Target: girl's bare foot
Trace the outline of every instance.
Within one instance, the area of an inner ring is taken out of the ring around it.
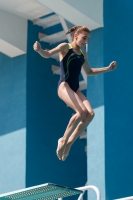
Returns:
[[[69,143],[67,143],[65,147],[65,149],[62,155],[62,161],[65,161],[69,154],[70,148],[71,148],[71,144]]]
[[[62,138],[61,137],[58,141],[58,146],[56,152],[57,155],[60,160],[62,159],[62,155],[65,149],[66,145],[66,143],[64,139]]]

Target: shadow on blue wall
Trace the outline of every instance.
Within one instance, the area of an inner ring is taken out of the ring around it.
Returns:
[[[6,134],[23,128],[26,126],[26,55],[16,56],[18,57],[12,58],[11,58],[1,53],[0,54],[0,119],[1,123],[0,130],[0,135]]]
[[[71,187],[77,187],[85,184],[87,180],[86,154],[84,150],[86,144],[86,140],[77,140],[73,146],[71,150],[70,154],[68,158],[65,162],[59,161],[56,155],[57,141],[63,134],[69,120],[72,115],[73,111],[65,105],[65,103],[60,100],[57,95],[57,88],[59,77],[58,75],[53,75],[51,68],[51,64],[58,65],[60,64],[52,59],[46,59],[42,58],[39,54],[33,51],[33,45],[36,40],[38,40],[38,31],[42,32],[46,31],[40,27],[31,25],[33,24],[29,20],[28,27],[28,36],[27,59],[27,123],[26,155],[26,187],[27,187],[44,183],[51,182]],[[43,48],[53,48],[45,43],[41,43]]]

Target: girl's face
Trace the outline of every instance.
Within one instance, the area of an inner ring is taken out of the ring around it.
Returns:
[[[80,32],[82,33],[74,34],[74,40],[79,47],[81,48],[85,46],[87,44],[90,37],[90,33],[89,33],[85,31]]]

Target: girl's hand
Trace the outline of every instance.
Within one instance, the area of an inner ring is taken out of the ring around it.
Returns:
[[[39,42],[37,41],[36,41],[33,46],[33,49],[37,52],[39,52],[41,50],[41,46]]]
[[[117,68],[117,64],[116,61],[114,61],[110,63],[109,68],[108,66],[109,71],[115,70]]]

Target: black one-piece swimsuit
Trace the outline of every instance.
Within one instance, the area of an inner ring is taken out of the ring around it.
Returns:
[[[71,45],[69,44],[68,43],[69,47],[69,51],[68,52],[61,61],[60,64],[60,71],[61,69],[60,75],[60,79],[58,83],[58,87],[62,82],[67,82],[72,90],[75,92],[78,90],[79,86],[79,77],[81,70],[81,68],[85,61],[83,51],[80,49],[81,54],[79,55],[75,53]]]

